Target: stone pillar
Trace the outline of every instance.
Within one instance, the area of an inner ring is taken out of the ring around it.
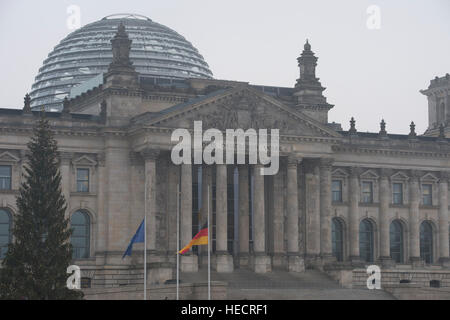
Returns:
[[[288,265],[288,271],[293,272],[303,272],[305,268],[303,259],[299,255],[299,219],[298,196],[297,168],[299,160],[289,156],[287,167],[287,178],[286,176],[287,184],[287,243]]]
[[[159,155],[159,150],[153,150],[149,149],[142,152],[142,156],[145,161],[145,171],[144,169],[145,177],[145,209],[147,240],[147,251],[150,255],[154,255],[156,251],[156,160]]]
[[[320,162],[320,252],[323,263],[331,262],[335,260],[332,254],[332,234],[331,230],[332,224],[332,205],[331,182],[331,167],[334,159],[321,159]]]
[[[383,266],[387,267],[392,266],[393,262],[390,256],[390,240],[389,211],[389,206],[391,195],[388,176],[389,176],[389,171],[386,169],[381,169],[380,181],[379,186],[379,207],[380,245],[380,255],[379,259]]]
[[[68,217],[71,211],[70,208],[70,180],[71,175],[70,166],[73,155],[72,153],[66,152],[61,152],[60,154],[61,162],[61,166],[60,170],[61,176],[61,189],[64,196],[67,204],[66,217]]]
[[[254,233],[254,246],[253,268],[256,273],[265,273],[271,271],[271,264],[270,257],[267,256],[265,242],[265,210],[264,187],[264,176],[260,172],[262,165],[258,164],[253,166],[254,186],[254,197],[253,201],[254,213],[254,219],[253,223]]]
[[[287,269],[288,265],[288,258],[285,246],[285,211],[287,196],[287,190],[285,178],[286,174],[286,166],[284,161],[280,163],[280,168],[277,174],[273,176],[273,183],[270,188],[273,195],[273,208],[271,224],[272,226],[271,249],[273,253],[272,256],[272,264],[273,268]]]
[[[306,216],[306,224],[305,228],[306,240],[306,254],[307,262],[312,265],[316,265],[320,252],[320,196],[319,173],[319,167],[316,161],[312,160],[308,160],[305,164],[305,170]]]
[[[216,251],[215,268],[217,272],[233,272],[233,260],[228,251],[227,240],[227,216],[228,212],[227,201],[227,166],[224,164],[217,164],[216,167]]]
[[[239,185],[239,194],[238,198],[239,204],[239,219],[238,226],[239,234],[239,267],[249,266],[249,214],[250,216],[249,208],[249,176],[248,172],[249,168],[247,165],[238,165]]]
[[[108,237],[107,235],[108,229],[108,213],[105,209],[106,197],[106,191],[107,179],[105,163],[105,155],[102,153],[97,156],[98,166],[98,172],[97,195],[97,220],[96,251],[96,265],[104,265],[106,262],[107,241]]]
[[[410,232],[410,240],[409,242],[410,246],[409,250],[410,260],[413,265],[422,265],[420,254],[420,237],[419,214],[420,195],[419,182],[419,176],[417,172],[412,172],[412,176],[409,180],[409,184],[410,194],[409,200],[410,204],[409,216]]]
[[[360,262],[359,239],[359,202],[360,196],[359,173],[359,168],[354,167],[350,168],[349,189],[349,235],[350,259],[352,263],[357,264]]]
[[[450,266],[449,249],[449,229],[448,206],[448,174],[442,171],[439,183],[439,239],[440,257],[439,261],[445,266]]]
[[[181,190],[180,213],[180,249],[187,245],[192,239],[192,164],[181,164]],[[198,260],[197,256],[193,254],[191,250],[180,256],[181,272],[198,272]]]

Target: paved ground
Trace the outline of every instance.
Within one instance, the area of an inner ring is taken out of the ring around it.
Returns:
[[[276,271],[265,274],[256,274],[250,270],[238,269],[231,274],[219,273],[211,271],[211,281],[222,281],[228,283],[228,299],[242,300],[243,299],[254,299],[301,300],[335,300],[337,299],[350,300],[356,299],[361,300],[395,299],[389,294],[380,290],[356,289],[347,289],[340,287],[338,283],[330,278],[325,274],[315,270],[307,270],[306,272],[296,274],[283,271]],[[207,282],[207,270],[203,269],[196,273],[182,273],[180,278],[182,282]]]

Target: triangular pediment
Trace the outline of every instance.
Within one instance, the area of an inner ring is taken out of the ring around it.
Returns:
[[[20,160],[19,158],[15,156],[11,153],[7,151],[6,151],[0,154],[0,161],[5,162],[18,162]]]
[[[421,177],[421,181],[423,181],[436,182],[440,180],[434,175],[430,173],[429,173],[425,174],[425,175]]]
[[[80,157],[74,160],[73,159],[73,164],[79,166],[94,166],[98,163],[95,160],[85,155],[84,155]]]
[[[363,179],[378,179],[379,176],[372,170],[368,169],[370,170],[368,170],[361,174],[360,178]]]
[[[307,136],[337,138],[341,135],[333,130],[304,114],[269,96],[250,87],[246,86],[225,90],[221,90],[211,95],[169,108],[160,115],[149,120],[145,125],[168,128],[181,128],[192,129],[195,121],[202,121],[203,130],[214,128],[223,131],[227,129],[280,129],[280,135],[293,136]]]
[[[391,180],[405,181],[409,179],[408,175],[407,175],[404,173],[400,171],[398,172],[397,172],[393,175],[391,176]]]
[[[335,169],[332,173],[332,177],[341,178],[346,178],[348,175],[346,171],[340,168]]]

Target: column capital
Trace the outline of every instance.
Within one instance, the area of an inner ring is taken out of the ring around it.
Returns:
[[[146,149],[145,149],[140,152],[142,157],[146,160],[156,160],[160,153],[160,150],[152,149],[148,149],[150,148]]]
[[[60,152],[60,156],[61,164],[65,165],[69,165],[72,159],[73,159],[74,153],[72,152]]]
[[[334,163],[334,159],[332,158],[320,158],[319,163],[320,167],[323,168],[331,168],[332,164]]]
[[[450,173],[446,171],[441,171],[439,174],[439,183],[448,183],[448,181],[450,177]]]
[[[387,168],[380,168],[379,171],[381,180],[382,179],[386,179],[390,177],[392,172],[392,170]]]
[[[103,167],[105,166],[106,162],[106,156],[104,152],[101,152],[97,154],[97,160],[98,166]]]
[[[349,169],[350,177],[355,178],[355,177],[359,177],[359,174],[360,176],[362,170],[361,169],[360,167],[350,167]]]
[[[290,166],[296,166],[302,162],[303,158],[298,156],[292,155],[288,155],[287,158],[287,165]]]
[[[417,170],[410,170],[410,175],[411,179],[409,180],[413,181],[417,181],[419,180],[421,175],[421,171]]]

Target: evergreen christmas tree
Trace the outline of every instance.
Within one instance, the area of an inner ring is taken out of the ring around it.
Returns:
[[[65,219],[66,202],[61,190],[61,176],[58,168],[59,158],[57,143],[50,130],[48,121],[43,111],[41,117],[34,130],[34,135],[28,144],[27,163],[25,167],[25,175],[16,200],[18,211],[14,218],[13,233],[13,243],[10,244],[0,270],[0,299],[78,299],[83,297],[82,291],[70,290],[65,286],[68,277],[67,268],[71,263],[72,249],[70,242],[71,230],[69,226],[69,219]]]

